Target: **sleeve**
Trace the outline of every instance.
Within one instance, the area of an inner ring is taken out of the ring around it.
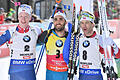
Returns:
[[[106,45],[112,46],[111,47],[111,52],[112,56],[114,56],[116,58],[120,58],[120,50],[116,44],[113,40],[113,39],[109,37],[105,39],[106,43]],[[104,51],[102,39],[102,36],[99,41],[100,46],[99,47],[100,49],[99,50],[101,54],[102,54],[106,53]]]
[[[120,58],[120,50],[116,44],[111,37],[107,37],[109,38],[106,38],[107,45],[110,45],[111,46],[111,50],[112,54],[115,58]]]
[[[63,51],[63,58],[64,60],[68,65],[69,61],[69,56],[70,46],[71,36],[72,28],[72,24],[70,23],[68,23],[68,35],[65,41]],[[77,55],[78,57],[79,54],[79,50],[78,48]]]
[[[112,54],[114,57],[118,59],[119,57],[120,59],[120,50],[116,44],[114,42],[114,46],[112,46],[111,50],[112,48]]]
[[[37,44],[42,45],[44,44],[48,33],[47,29],[46,31],[45,31],[38,36]]]
[[[43,29],[41,27],[35,26],[34,29],[37,35],[40,35],[43,31]],[[43,24],[42,27],[44,27]]]
[[[10,40],[11,36],[9,30],[6,30],[0,37],[0,46]]]

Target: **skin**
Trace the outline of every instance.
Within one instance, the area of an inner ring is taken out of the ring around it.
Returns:
[[[24,30],[29,24],[30,19],[31,21],[31,16],[27,13],[25,12],[20,12],[22,13],[19,13],[18,17],[20,28],[21,26]]]
[[[53,21],[55,28],[54,26],[55,30],[55,31],[59,37],[61,37],[65,35],[65,26],[67,23],[65,19],[60,15],[58,15],[54,17],[54,21]]]
[[[88,20],[83,20],[80,22],[80,26],[82,30],[83,31],[85,36],[92,36],[93,32],[94,33],[93,29],[95,25],[95,24],[91,22]]]

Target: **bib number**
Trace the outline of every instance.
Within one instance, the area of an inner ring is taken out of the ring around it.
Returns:
[[[85,49],[83,52],[83,60],[87,60],[87,51]]]
[[[29,45],[25,45],[24,50],[25,51],[30,51],[29,48],[30,50],[30,46]]]
[[[56,50],[56,58],[60,58],[60,50]]]

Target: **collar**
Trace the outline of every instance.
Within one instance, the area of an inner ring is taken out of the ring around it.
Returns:
[[[66,37],[64,38],[66,38],[68,34],[69,33],[65,31],[65,35],[60,38]],[[53,29],[52,32],[58,37],[59,37],[55,31],[55,29]]]
[[[17,31],[21,33],[25,33],[29,31],[30,26],[28,26],[24,29],[18,25],[16,29]]]
[[[95,30],[91,36],[85,36],[88,38],[92,38],[96,36],[96,33]]]

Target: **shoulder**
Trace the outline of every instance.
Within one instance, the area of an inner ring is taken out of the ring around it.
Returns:
[[[38,26],[30,26],[30,29],[35,32],[35,34],[39,35],[40,34],[43,32],[42,28],[41,28]]]

